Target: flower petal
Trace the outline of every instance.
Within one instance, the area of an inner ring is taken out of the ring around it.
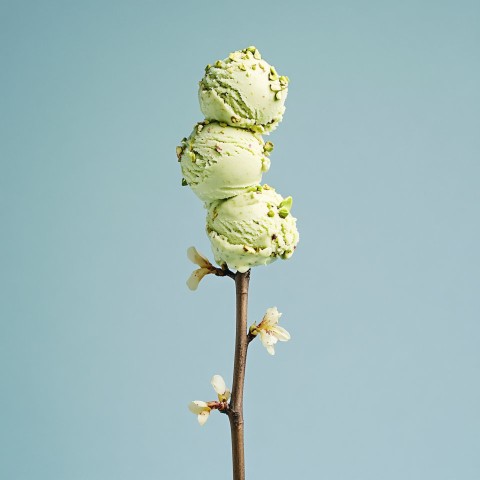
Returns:
[[[277,325],[277,326],[272,327],[272,330],[271,330],[278,340],[282,341],[286,341],[290,340],[291,337],[288,331],[282,327],[281,327]]]
[[[187,252],[187,256],[192,263],[196,264],[201,267],[204,268],[212,267],[212,265],[208,259],[197,251],[195,247],[194,248],[193,246],[188,248]]]
[[[188,406],[189,410],[193,413],[197,415],[205,411],[210,411],[210,408],[206,402],[197,400],[198,401],[192,401]]]
[[[277,343],[278,339],[268,331],[262,330],[260,332],[260,336],[262,344],[267,348],[269,346],[273,345]]]
[[[197,417],[198,423],[202,426],[205,424],[208,419],[210,412],[211,411],[204,411],[197,415]]]
[[[225,393],[226,389],[226,385],[224,379],[219,375],[214,375],[211,380],[211,384],[218,395],[222,395]]]
[[[205,268],[202,268],[195,270],[190,276],[186,283],[187,285],[190,290],[195,291],[198,287],[199,283],[203,278],[207,274],[211,273],[210,269]]]
[[[279,318],[280,318],[282,314],[278,311],[277,307],[271,307],[273,308],[268,308],[265,314],[259,327],[262,326],[265,328],[278,324]]]
[[[266,347],[268,353],[273,356],[274,354],[275,356],[275,351],[273,346],[271,345],[270,345]]]
[[[228,401],[230,398],[231,394],[230,390],[226,389],[224,395],[225,401]]]

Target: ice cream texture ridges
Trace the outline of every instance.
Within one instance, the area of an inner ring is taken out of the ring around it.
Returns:
[[[211,242],[215,260],[220,265],[226,264],[229,268],[244,272],[254,266],[269,264],[278,258],[287,259],[293,254],[299,239],[295,218],[290,213],[292,202],[291,197],[284,198],[267,185],[250,188],[247,192],[226,200],[222,200],[211,203],[208,209],[206,230]]]
[[[199,98],[201,110],[207,119],[215,119],[236,127],[249,128],[260,133],[265,133],[274,129],[282,119],[285,109],[284,104],[288,91],[289,77],[278,75],[275,68],[262,59],[258,50],[254,46],[249,48],[231,53],[228,58],[216,62],[206,67],[205,74],[199,85]]]
[[[230,54],[228,58],[207,66],[199,88],[200,108],[207,119],[196,124],[190,136],[183,139],[176,151],[183,175],[182,185],[189,185],[208,210],[206,230],[209,237],[216,262],[223,267],[243,272],[254,266],[269,264],[278,258],[287,259],[292,255],[299,240],[296,219],[290,214],[292,197],[284,198],[267,185],[260,186],[262,174],[270,168],[269,155],[273,148],[273,144],[262,139],[261,134],[274,130],[283,117],[284,104],[288,89],[288,77],[278,75],[274,67],[265,62],[254,46]]]
[[[205,121],[197,124],[189,138],[184,140],[178,152],[182,171],[185,181],[202,201],[210,202],[215,200],[228,198],[240,194],[248,188],[261,182],[262,173],[269,169],[270,161],[268,157],[270,144],[265,144],[261,136],[248,130],[231,127],[223,123]]]

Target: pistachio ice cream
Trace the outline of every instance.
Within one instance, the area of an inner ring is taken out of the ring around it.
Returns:
[[[299,240],[295,217],[291,216],[292,197],[284,198],[267,185],[261,186],[262,176],[270,167],[269,155],[273,147],[272,142],[264,142],[262,135],[275,129],[283,117],[289,81],[288,77],[279,75],[273,66],[266,62],[254,46],[233,52],[226,58],[206,67],[204,76],[199,84],[199,103],[206,120],[197,124],[188,138],[184,138],[176,151],[183,175],[182,184],[189,185],[207,209],[206,227],[216,262],[220,265],[242,273],[255,266],[268,264],[279,258],[286,259],[292,255]]]
[[[207,202],[232,197],[243,192],[248,188],[261,182],[262,174],[269,169],[270,163],[268,156],[273,146],[271,142],[265,143],[260,135],[244,129],[229,126],[225,123],[204,121],[197,124],[189,138],[183,139],[181,146],[177,147],[177,154],[181,163],[184,184],[188,184],[201,200]]]
[[[290,213],[292,202],[292,197],[283,198],[270,187],[265,185],[250,188],[247,192],[226,200],[215,201],[209,205],[206,230],[211,242],[212,248],[216,262],[220,265],[226,265],[231,269],[243,272],[254,266],[269,264],[278,258],[287,259],[292,255],[299,240],[299,236],[296,226],[296,220]]]
[[[258,50],[254,46],[231,53],[228,58],[206,67],[205,74],[199,85],[199,99],[201,109],[207,119],[214,119],[237,127],[248,128],[260,133],[268,132],[274,129],[282,119],[285,109],[284,105],[288,90],[288,77],[278,75],[275,68],[262,59]]]

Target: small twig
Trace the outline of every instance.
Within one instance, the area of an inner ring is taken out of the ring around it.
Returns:
[[[237,274],[228,269],[225,264],[225,266],[221,268],[215,267],[212,271],[213,274],[220,277],[229,277],[235,280]]]
[[[209,401],[211,402],[207,402],[207,406],[213,410],[218,410],[223,413],[228,413],[229,407],[228,403],[225,401],[226,402],[218,401]]]
[[[247,340],[248,344],[255,339],[257,335],[255,335],[250,332],[247,335]]]

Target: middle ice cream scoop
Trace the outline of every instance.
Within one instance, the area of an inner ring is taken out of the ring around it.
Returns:
[[[273,146],[271,142],[265,143],[260,135],[247,130],[233,127],[217,122],[203,122],[197,124],[189,138],[182,141],[182,145],[177,148],[177,154],[181,163],[181,167],[184,180],[201,200],[208,202],[232,197],[243,192],[248,188],[261,182],[262,174],[269,169],[270,163],[268,156]]]
[[[296,226],[296,220],[290,213],[292,202],[292,197],[283,198],[270,187],[266,185],[254,187],[242,194],[226,200],[213,202],[209,207],[207,218],[207,230],[216,262],[220,265],[227,264],[229,268],[243,272],[254,266],[269,264],[278,258],[287,259],[293,254],[299,239],[299,235]]]

